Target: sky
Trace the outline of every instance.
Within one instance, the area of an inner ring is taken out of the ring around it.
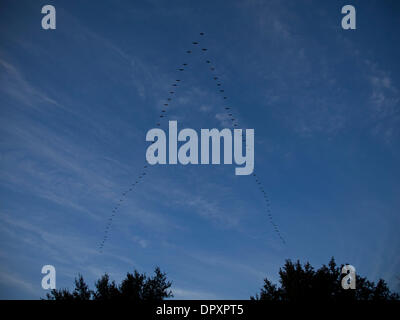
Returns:
[[[266,276],[276,283],[279,269],[287,259],[309,261],[315,268],[327,263],[333,255],[339,264],[351,263],[359,274],[372,280],[385,279],[392,290],[400,291],[400,214],[400,49],[398,38],[400,27],[400,5],[395,1],[221,1],[20,1],[0,0],[0,299],[38,299],[48,292],[41,288],[42,266],[49,264],[55,266],[57,288],[72,288],[74,278],[81,273],[92,288],[96,279],[106,272],[117,282],[134,269],[149,274],[159,265],[173,283],[172,290],[177,299],[247,299],[259,291]],[[234,175],[235,165],[157,165],[146,168],[146,175],[132,191],[122,196],[142,173],[146,164],[146,132],[155,127],[173,84],[180,80],[160,126],[167,131],[169,120],[178,120],[178,129],[228,128],[230,124],[224,109],[228,102],[239,127],[255,129],[255,173],[268,195],[272,217],[286,243],[281,241],[267,215],[265,201],[253,176]],[[356,9],[356,30],[342,30],[341,7],[351,3]],[[56,7],[56,30],[43,30],[41,9],[46,3]],[[98,249],[113,209],[120,202],[102,252]],[[223,101],[212,75],[217,75],[227,98]],[[176,70],[186,64],[184,72]]]

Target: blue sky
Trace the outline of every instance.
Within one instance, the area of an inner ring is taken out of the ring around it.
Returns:
[[[400,78],[398,31],[400,27],[400,8],[396,1],[351,1],[357,12],[357,30],[341,30],[341,9],[348,1],[57,1],[3,1],[0,8],[0,298],[35,299],[46,295],[41,286],[41,267],[49,263],[57,269],[57,287],[71,287],[75,276],[81,272],[91,285],[104,271],[117,281],[134,268],[150,274],[157,264],[172,279],[175,298],[215,299],[246,299],[258,291],[265,276],[276,282],[279,268],[287,258],[307,260],[317,267],[334,256],[339,263],[352,263],[359,273],[372,279],[385,278],[392,289],[399,290],[400,258],[399,212],[400,206]],[[142,172],[145,164],[145,133],[156,125],[172,84],[177,78],[182,80],[167,113],[170,120],[178,120],[178,128],[224,128],[228,124],[223,111],[224,104],[205,63],[207,59],[213,62],[240,128],[255,128],[255,170],[270,198],[272,215],[287,243],[282,243],[269,222],[263,198],[252,176],[234,176],[234,166],[169,165],[149,167],[143,183],[125,197],[114,220],[109,238],[101,255],[98,250],[111,211],[126,190]],[[57,30],[41,30],[41,6],[54,4],[57,14]],[[203,52],[191,44],[198,40],[209,51]],[[189,64],[184,72],[176,71],[183,63]]]

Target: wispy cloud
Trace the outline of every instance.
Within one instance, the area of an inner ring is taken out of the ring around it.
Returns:
[[[369,68],[370,70],[369,80],[372,90],[370,98],[371,100],[371,104],[375,107],[372,116],[378,118],[384,118],[392,116],[400,111],[399,106],[400,97],[398,88],[394,84],[392,79],[389,73],[379,68],[376,63],[371,62],[370,60],[366,60],[365,63]]]
[[[190,290],[184,289],[177,287],[173,287],[172,289],[174,296],[175,299],[190,300],[212,300],[219,299],[217,295],[213,293],[199,290]]]
[[[36,110],[40,110],[40,106],[44,104],[60,107],[62,106],[55,100],[39,89],[34,86],[25,79],[21,73],[17,69],[17,68],[10,63],[4,60],[4,58],[0,57],[0,66],[3,71],[4,72],[0,72],[1,75],[0,80],[0,90],[4,93],[16,99],[24,104],[36,109]]]
[[[19,288],[27,294],[27,296],[31,296],[36,297],[38,293],[38,291],[32,283],[26,280],[22,279],[21,280],[21,275],[10,273],[4,270],[0,270],[0,284],[2,284],[9,288],[15,288],[15,287]]]
[[[399,88],[395,85],[389,72],[382,69],[375,63],[367,59],[365,64],[370,73],[367,75],[371,88],[370,102],[371,110],[370,114],[373,126],[372,132],[374,135],[382,137],[385,142],[389,144],[393,142],[394,140],[399,138],[400,132],[399,128],[400,120],[400,101]]]

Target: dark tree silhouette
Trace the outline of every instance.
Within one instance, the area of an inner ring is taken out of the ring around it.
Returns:
[[[118,287],[114,281],[110,281],[109,274],[104,274],[100,279],[95,282],[95,290],[91,291],[80,274],[75,281],[75,289],[71,292],[66,289],[54,289],[45,296],[49,300],[61,300],[72,301],[95,300],[127,300],[139,302],[140,301],[159,301],[165,298],[174,297],[170,289],[172,283],[167,280],[166,274],[156,267],[154,271],[154,276],[150,277],[135,270],[132,275],[129,272]]]
[[[96,281],[95,285],[96,289],[93,293],[93,299],[96,300],[112,300],[116,299],[120,296],[120,292],[118,287],[115,283],[115,281],[110,281],[109,276],[108,274],[104,274],[100,279]]]
[[[378,301],[399,300],[399,295],[390,291],[384,280],[380,279],[376,284],[363,277],[356,275],[356,289],[343,289],[341,285],[342,277],[341,270],[343,266],[337,267],[333,256],[328,265],[324,265],[316,271],[308,262],[303,265],[298,261],[294,263],[290,260],[286,260],[284,267],[279,270],[280,283],[279,287],[266,278],[264,280],[264,285],[259,294],[250,298],[254,300],[287,301],[295,302],[300,301]]]

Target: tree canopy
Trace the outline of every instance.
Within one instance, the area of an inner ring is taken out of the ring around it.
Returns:
[[[376,283],[356,274],[356,289],[343,289],[341,283],[344,276],[341,272],[343,265],[339,267],[333,257],[327,265],[323,265],[318,269],[314,269],[308,261],[302,265],[298,259],[295,263],[288,259],[279,271],[279,285],[272,283],[268,278],[264,278],[264,284],[259,293],[249,299],[257,300],[299,302],[310,301],[338,302],[349,301],[381,301],[400,300],[399,295],[390,291],[385,281],[381,279]],[[54,289],[45,296],[49,300],[79,301],[94,300],[126,300],[139,302],[144,301],[160,301],[174,296],[170,290],[172,283],[167,280],[166,273],[161,272],[160,268],[156,266],[153,276],[148,276],[144,273],[140,273],[136,270],[132,273],[128,273],[118,286],[107,274],[102,275],[95,283],[95,289],[91,290],[81,274],[75,280],[75,286],[73,290],[63,289]]]
[[[99,300],[114,300],[147,301],[159,301],[165,298],[173,297],[172,291],[168,289],[173,285],[167,278],[165,273],[161,272],[160,268],[156,267],[154,271],[154,276],[150,277],[145,274],[141,274],[136,270],[132,273],[127,273],[126,277],[122,280],[121,284],[117,285],[115,281],[111,281],[107,273],[95,282],[95,290],[90,290],[81,274],[75,280],[75,287],[72,292],[67,289],[54,289],[45,296],[49,300],[68,300],[72,301]]]
[[[294,264],[291,260],[286,260],[285,264],[279,271],[279,278],[280,286],[274,284],[267,278],[264,279],[264,284],[260,292],[255,297],[251,297],[252,300],[287,301],[293,302],[302,301],[330,301],[334,302],[345,301],[378,301],[399,300],[399,295],[391,292],[384,280],[380,279],[376,284],[356,274],[356,289],[342,289],[341,282],[343,275],[341,273],[342,266],[338,268],[333,256],[328,265],[324,265],[316,271],[307,261],[303,266],[298,259]]]

